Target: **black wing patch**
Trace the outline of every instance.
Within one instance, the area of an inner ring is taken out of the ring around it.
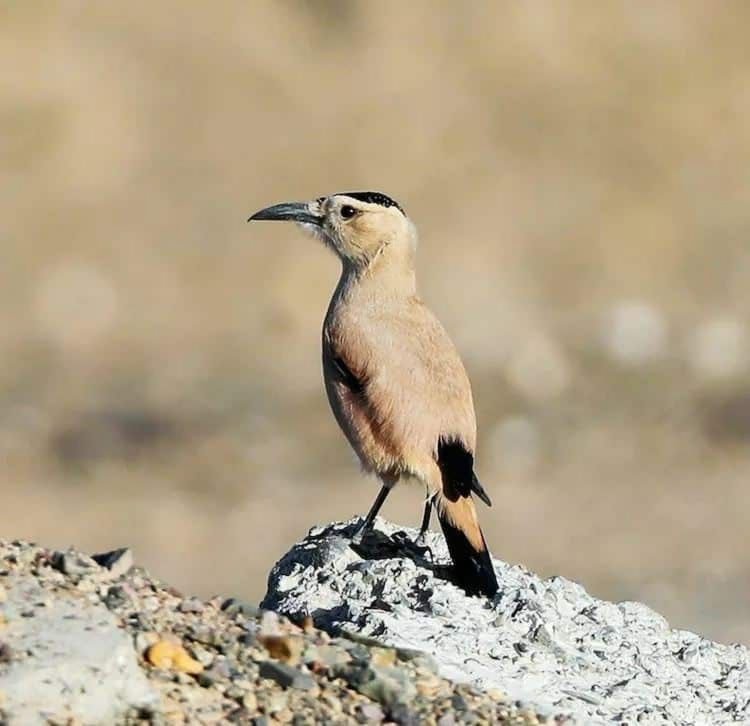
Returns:
[[[446,440],[441,438],[438,443],[438,452],[437,462],[442,474],[443,486],[443,492],[447,499],[454,502],[460,498],[469,496],[473,491],[488,506],[492,506],[491,500],[474,473],[473,469],[474,461],[473,455],[460,442],[453,440]]]
[[[349,390],[358,395],[362,395],[365,391],[366,381],[356,375],[341,357],[332,353],[331,359],[340,379]]]

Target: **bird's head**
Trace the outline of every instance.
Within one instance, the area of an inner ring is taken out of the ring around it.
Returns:
[[[416,246],[416,231],[400,205],[386,195],[376,192],[345,192],[322,197],[308,202],[289,202],[278,204],[262,209],[251,216],[248,221],[264,220],[293,221],[310,233],[322,239],[340,258],[344,264],[359,268],[368,266],[377,258],[383,255],[411,259]]]

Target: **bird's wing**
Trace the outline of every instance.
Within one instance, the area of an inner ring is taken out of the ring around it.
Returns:
[[[423,303],[414,297],[397,307],[382,307],[369,314],[343,320],[331,330],[324,343],[324,366],[327,370],[327,380],[338,381],[339,390],[343,386],[350,394],[346,403],[350,414],[369,421],[369,428],[386,449],[402,457],[408,467],[410,457],[437,459],[439,440],[460,442],[466,452],[473,453],[476,435],[474,409],[469,380],[455,347],[441,324]]]

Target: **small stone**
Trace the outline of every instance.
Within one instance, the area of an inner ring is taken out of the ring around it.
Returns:
[[[321,701],[335,714],[338,714],[342,712],[342,705],[340,699],[336,697],[332,694],[328,692],[324,692],[321,697]]]
[[[205,688],[210,688],[218,684],[222,679],[221,674],[214,669],[210,669],[198,674],[198,681],[199,685]]]
[[[110,578],[118,578],[127,572],[134,564],[134,560],[132,552],[129,548],[121,548],[99,554],[95,554],[91,557],[97,564],[109,571]]]
[[[86,556],[71,550],[67,552],[56,551],[52,554],[51,561],[52,567],[64,574],[70,576],[80,576],[96,570],[97,565],[92,558]]]
[[[294,715],[292,711],[288,708],[283,708],[274,714],[276,721],[283,724],[287,723],[291,723]]]
[[[146,653],[146,657],[147,661],[157,668],[164,670],[174,670],[190,674],[200,674],[204,669],[203,665],[199,662],[192,658],[182,646],[166,640],[160,640],[149,647]]]
[[[457,693],[452,696],[450,700],[452,709],[459,713],[463,713],[469,711],[469,705],[465,698],[460,694]]]
[[[154,632],[144,631],[146,632],[139,632],[135,637],[135,643],[136,651],[140,654],[145,654],[149,647],[159,641],[158,635]]]
[[[315,681],[309,674],[303,673],[299,669],[282,662],[266,661],[260,664],[259,673],[261,677],[274,681],[284,688],[293,688],[299,690],[311,690],[316,686]]]
[[[261,615],[260,631],[262,636],[266,637],[271,636],[277,636],[281,634],[281,631],[278,613],[271,611],[263,611]]]
[[[186,613],[199,613],[204,610],[204,606],[201,600],[195,597],[181,601],[178,607],[179,612]]]
[[[357,714],[359,723],[381,723],[385,717],[383,710],[378,704],[372,703],[366,703],[357,707]]]
[[[212,667],[212,670],[218,678],[226,680],[230,679],[232,675],[232,670],[229,663],[223,656],[219,656],[215,661]]]
[[[320,645],[315,648],[315,660],[320,662],[329,668],[338,665],[342,665],[351,662],[352,659],[348,652],[336,646],[330,645]]]
[[[268,694],[265,703],[261,704],[261,709],[270,714],[275,714],[287,707],[288,697],[285,691],[276,691]]]
[[[209,667],[214,661],[214,654],[205,648],[198,644],[194,644],[191,649],[193,654],[193,657],[205,667]]]
[[[250,712],[255,712],[258,707],[258,703],[256,695],[252,692],[247,692],[242,696],[241,701],[243,708]]]
[[[13,650],[10,645],[6,643],[0,642],[0,664],[8,664],[13,660],[14,654]]]
[[[145,613],[154,613],[162,609],[162,603],[160,599],[154,595],[150,597],[146,597],[141,600],[141,610]]]
[[[111,610],[119,608],[129,602],[129,594],[121,585],[113,585],[107,589],[104,599],[105,605]]]
[[[421,726],[422,720],[419,715],[419,714],[412,710],[407,703],[398,702],[390,708],[390,719],[402,726]]]
[[[389,709],[399,703],[409,703],[416,694],[416,689],[414,684],[406,673],[402,670],[394,668],[375,668],[360,665],[351,667],[347,669],[350,684],[361,694],[378,702]]]
[[[261,644],[265,647],[271,657],[277,660],[294,665],[299,662],[304,644],[301,637],[289,635],[260,635],[258,639]]]
[[[191,631],[190,638],[194,641],[213,647],[219,647],[221,640],[221,636],[216,630],[206,627],[199,627],[195,630]]]

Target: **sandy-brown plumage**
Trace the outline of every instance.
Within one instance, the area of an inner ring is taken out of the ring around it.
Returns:
[[[305,206],[300,222],[321,237],[342,259],[342,274],[326,314],[322,337],[323,370],[327,394],[336,419],[365,469],[379,476],[385,486],[367,519],[373,518],[391,487],[404,475],[421,481],[436,498],[438,513],[456,568],[457,579],[469,592],[493,595],[498,588],[472,497],[472,491],[490,503],[472,470],[476,438],[476,423],[470,383],[459,354],[442,325],[417,295],[414,268],[416,231],[399,206],[381,195],[347,193],[317,200]]]
[[[436,482],[439,477],[435,456],[438,438],[442,436],[459,440],[470,450],[475,449],[476,429],[470,385],[459,355],[439,322],[413,291],[380,297],[377,265],[365,278],[339,288],[331,303],[323,328],[323,368],[327,392],[336,417],[366,470],[378,473],[393,470],[414,475],[438,489]],[[361,384],[353,387],[341,374],[342,363]]]

